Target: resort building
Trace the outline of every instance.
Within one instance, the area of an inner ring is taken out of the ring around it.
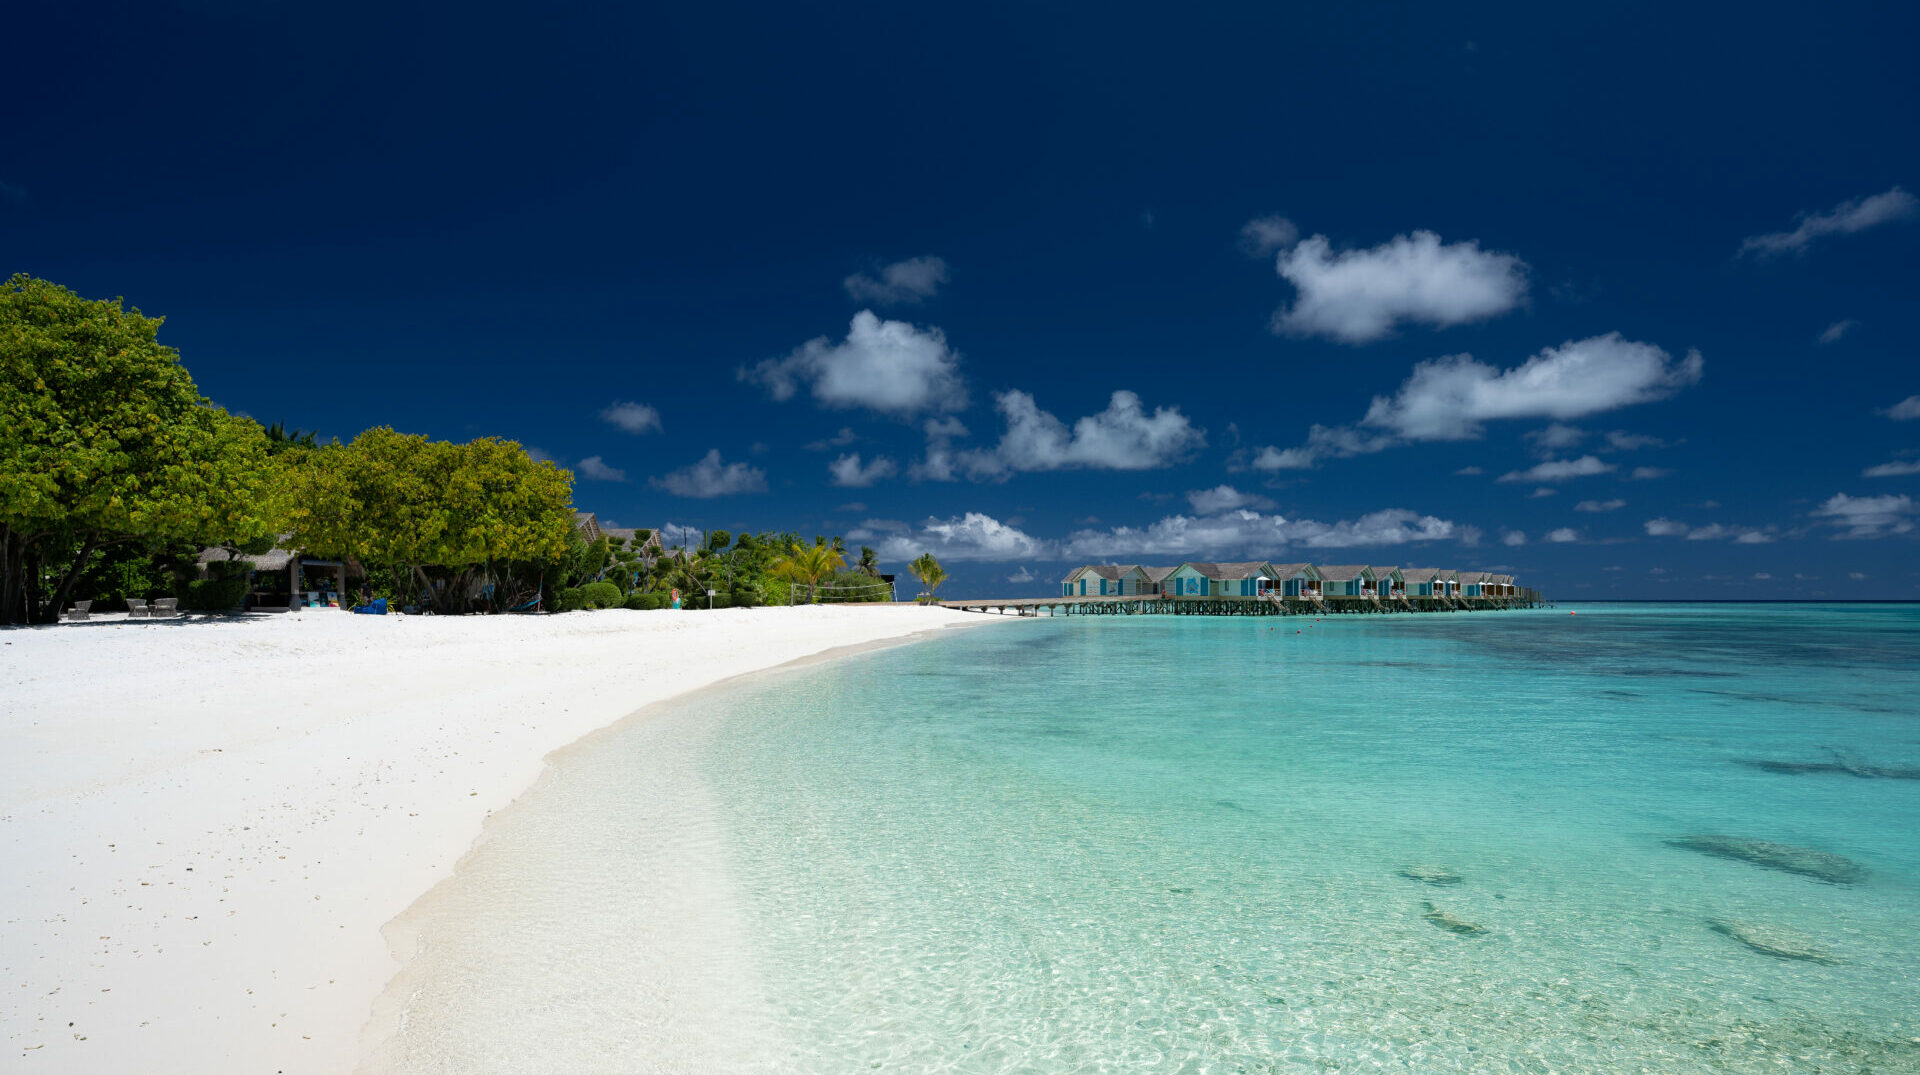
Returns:
[[[1264,562],[1239,562],[1231,563],[1187,562],[1180,565],[1166,578],[1165,592],[1175,596],[1229,596],[1252,597],[1265,596],[1273,592],[1275,580],[1271,565]]]
[[[1322,576],[1313,565],[1304,563],[1289,564],[1268,564],[1275,581],[1275,588],[1283,597],[1310,597],[1319,595]]]
[[[1063,581],[1063,596],[1120,596],[1154,594],[1159,592],[1158,586],[1143,568],[1137,565],[1108,565],[1085,565],[1070,573]]]
[[[1320,566],[1319,571],[1322,577],[1322,594],[1326,597],[1356,597],[1368,595],[1362,589],[1370,589],[1373,578],[1372,569],[1365,565]]]
[[[1397,599],[1405,596],[1404,579],[1402,572],[1398,567],[1386,566],[1375,566],[1368,569],[1373,574],[1372,591],[1373,595],[1385,599]]]
[[[1428,598],[1444,595],[1436,590],[1436,579],[1441,573],[1439,569],[1427,568],[1407,568],[1401,570],[1403,590],[1408,596]]]

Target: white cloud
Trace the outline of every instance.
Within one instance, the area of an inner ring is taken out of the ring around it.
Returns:
[[[535,463],[558,463],[557,459],[550,453],[533,445],[522,445],[523,449]]]
[[[1299,235],[1298,229],[1288,218],[1278,215],[1266,215],[1248,221],[1241,229],[1239,243],[1242,250],[1252,257],[1263,257],[1294,245]]]
[[[853,317],[846,340],[837,344],[822,336],[809,341],[783,359],[769,359],[738,371],[739,380],[762,384],[777,401],[791,399],[803,385],[809,385],[814,399],[824,406],[836,408],[862,407],[901,418],[924,412],[940,413],[965,408],[968,396],[958,372],[960,355],[949,347],[942,331],[934,327],[922,330],[904,321],[883,320],[865,309]]]
[[[1558,495],[1558,491],[1552,488],[1543,486],[1537,488],[1530,494],[1530,498],[1535,499],[1540,499],[1553,496]]]
[[[1394,397],[1375,397],[1363,423],[1390,430],[1409,440],[1454,440],[1478,437],[1486,420],[1551,416],[1563,420],[1663,399],[1700,380],[1704,362],[1696,350],[1676,363],[1666,351],[1652,344],[1626,340],[1617,332],[1545,348],[1518,367],[1502,371],[1461,354],[1420,363]]]
[[[693,498],[709,498],[768,491],[764,472],[743,462],[723,463],[719,449],[712,449],[699,461],[661,477],[650,479],[651,486],[679,496]]]
[[[942,561],[1009,562],[1019,560],[1050,560],[1058,558],[1056,546],[982,513],[968,512],[961,516],[945,519],[929,518],[916,528],[910,527],[894,530],[880,538],[878,549],[882,559],[911,560],[929,551]]]
[[[885,305],[919,303],[933,296],[949,277],[948,264],[941,258],[931,255],[908,259],[890,264],[881,269],[879,280],[863,272],[846,277],[843,284],[848,294],[857,301]]]
[[[1697,527],[1671,518],[1662,517],[1647,521],[1644,525],[1647,535],[1657,537],[1680,537],[1694,541],[1719,540],[1730,540],[1740,544],[1758,544],[1769,543],[1775,540],[1774,527],[1761,528],[1740,526],[1729,526],[1717,523]]]
[[[1755,580],[1771,580],[1773,576],[1767,572],[1755,572],[1752,577]]]
[[[1743,241],[1738,254],[1766,258],[1787,253],[1802,254],[1816,239],[1830,235],[1856,233],[1879,225],[1911,217],[1920,205],[1912,195],[1897,186],[1885,192],[1841,203],[1824,213],[1802,214],[1795,230],[1752,236]]]
[[[1822,518],[1843,530],[1838,538],[1869,538],[1908,533],[1915,528],[1916,515],[1920,515],[1920,507],[1909,495],[1892,495],[1868,497],[1850,497],[1843,493],[1837,493],[1812,512],[1815,517]]]
[[[1629,476],[1629,480],[1653,480],[1666,477],[1672,474],[1671,469],[1651,466],[1635,467]]]
[[[1034,582],[1037,577],[1028,567],[1022,566],[1013,574],[1006,576],[1006,582],[1020,584]]]
[[[1580,537],[1578,531],[1572,528],[1558,528],[1546,533],[1545,540],[1551,543],[1569,543],[1578,541]]]
[[[1524,471],[1516,471],[1503,475],[1497,480],[1501,482],[1553,482],[1608,473],[1617,469],[1613,464],[1607,463],[1592,455],[1587,455],[1571,460],[1546,460]]]
[[[846,447],[857,442],[860,438],[851,427],[842,427],[837,433],[830,437],[811,442],[805,445],[805,449],[811,451],[822,451],[834,448]]]
[[[1857,326],[1858,322],[1852,319],[1844,319],[1830,325],[1820,333],[1817,339],[1818,344],[1829,344],[1839,341],[1853,328]]]
[[[1508,530],[1503,532],[1501,536],[1502,543],[1507,546],[1516,547],[1526,545],[1527,537],[1523,531]]]
[[[683,546],[688,547],[696,547],[704,541],[704,532],[697,527],[669,522],[660,528],[660,534],[663,545],[670,548]]]
[[[1485,473],[1483,468],[1471,465],[1459,469],[1453,472],[1455,476],[1479,476]]]
[[[616,482],[623,482],[628,479],[624,470],[608,465],[601,456],[595,455],[581,459],[574,469],[580,476],[589,480]]]
[[[1859,572],[1850,572],[1848,577],[1852,580],[1857,581],[1862,581],[1867,579],[1870,577],[1868,574]]]
[[[1920,474],[1920,460],[1909,460],[1905,461],[1893,461],[1867,468],[1862,472],[1864,477],[1896,477]]]
[[[1620,430],[1614,430],[1606,434],[1607,448],[1618,451],[1632,451],[1649,447],[1664,447],[1666,443],[1663,439],[1656,436],[1632,433]]]
[[[661,431],[662,427],[659,413],[654,407],[633,401],[617,401],[601,411],[600,416],[603,420],[629,433],[636,434]]]
[[[1588,434],[1585,430],[1563,423],[1556,422],[1541,429],[1530,431],[1523,435],[1538,453],[1545,455],[1571,448],[1582,442]]]
[[[995,448],[953,452],[948,467],[956,463],[977,481],[1003,478],[1012,473],[1072,469],[1145,470],[1171,465],[1205,444],[1204,431],[1194,427],[1177,408],[1160,407],[1147,414],[1138,395],[1127,390],[1113,392],[1107,410],[1078,420],[1071,429],[1049,412],[1039,409],[1032,395],[1015,390],[998,394],[996,404],[1006,421],[1006,429]],[[935,470],[936,446],[931,428],[928,461],[919,469],[930,477]]]
[[[1883,413],[1888,417],[1897,421],[1912,420],[1920,417],[1920,395],[1915,395],[1907,398],[1886,409]]]
[[[1465,529],[1447,520],[1402,509],[1388,509],[1333,523],[1239,510],[1212,516],[1171,515],[1146,526],[1077,531],[1064,543],[1063,552],[1070,557],[1097,559],[1144,556],[1158,556],[1175,559],[1192,556],[1272,557],[1289,547],[1338,548],[1385,546],[1450,539],[1465,539]]]
[[[1186,495],[1194,511],[1201,515],[1211,515],[1226,511],[1245,508],[1268,510],[1276,506],[1271,499],[1260,495],[1241,492],[1229,485],[1223,484],[1211,489],[1189,491]]]
[[[1627,501],[1617,498],[1604,501],[1594,500],[1586,500],[1576,504],[1574,510],[1583,512],[1596,513],[1610,512],[1625,506]]]
[[[878,480],[893,476],[898,469],[894,461],[885,456],[878,456],[863,465],[860,453],[855,452],[841,455],[828,466],[832,484],[839,487],[860,488],[871,486]]]
[[[1319,335],[1355,345],[1386,337],[1401,321],[1443,327],[1489,318],[1509,311],[1525,299],[1527,265],[1514,255],[1483,251],[1472,241],[1443,245],[1435,232],[1417,231],[1370,249],[1334,252],[1326,236],[1314,235],[1277,256],[1276,268],[1299,292],[1295,302],[1274,315],[1274,331],[1298,336]]]

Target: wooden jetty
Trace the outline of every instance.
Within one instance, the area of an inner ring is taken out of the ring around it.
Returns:
[[[1537,590],[1519,588],[1511,597],[1451,596],[1436,597],[1316,596],[1285,597],[1273,594],[1253,596],[1144,594],[955,600],[938,602],[943,607],[970,612],[1025,616],[1120,615],[1171,614],[1175,615],[1240,616],[1421,613],[1483,611],[1542,607],[1546,602]]]

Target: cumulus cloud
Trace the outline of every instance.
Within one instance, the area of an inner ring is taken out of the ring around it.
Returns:
[[[878,456],[864,464],[859,452],[841,455],[828,466],[832,484],[839,487],[856,488],[868,487],[881,479],[893,476],[898,470],[893,460],[885,456]]]
[[[1742,526],[1729,526],[1717,523],[1701,526],[1694,526],[1665,516],[1647,521],[1644,525],[1645,531],[1651,537],[1680,537],[1693,541],[1716,540],[1729,540],[1742,544],[1756,544],[1769,543],[1776,539],[1773,527],[1762,528]]]
[[[1542,486],[1535,489],[1529,496],[1533,499],[1540,499],[1558,495],[1558,491],[1549,487]]]
[[[1540,429],[1527,432],[1524,437],[1535,450],[1544,456],[1574,447],[1581,443],[1588,435],[1586,431],[1574,426],[1557,422]]]
[[[1237,509],[1213,516],[1171,515],[1144,527],[1117,527],[1101,530],[1087,529],[1074,532],[1062,547],[1068,557],[1096,559],[1149,556],[1177,559],[1192,556],[1272,557],[1289,547],[1312,548],[1340,548],[1386,546],[1451,539],[1466,539],[1465,529],[1448,520],[1403,509],[1389,509],[1331,523]]]
[[[1023,565],[1014,573],[1006,577],[1006,582],[1017,584],[1029,583],[1035,581],[1037,577],[1029,568]]]
[[[1913,420],[1920,417],[1920,395],[1915,395],[1907,398],[1886,409],[1883,413],[1888,417],[1897,421]]]
[[[836,344],[824,336],[808,341],[783,359],[769,359],[738,371],[739,380],[763,385],[774,399],[786,401],[806,385],[820,405],[835,408],[861,407],[902,418],[925,412],[942,413],[964,408],[968,397],[958,371],[960,355],[949,347],[942,331],[934,327],[922,330],[907,322],[881,319],[865,309],[853,317],[846,339]]]
[[[600,416],[603,420],[629,433],[642,434],[652,431],[660,431],[662,427],[659,413],[654,407],[633,401],[617,401],[601,411]]]
[[[675,495],[690,498],[707,498],[765,492],[768,488],[764,472],[743,462],[724,463],[719,449],[712,449],[699,461],[663,476],[649,479],[652,486]]]
[[[1828,344],[1836,342],[1843,338],[1849,331],[1857,325],[1857,321],[1850,318],[1833,323],[1821,332],[1817,339],[1818,344]]]
[[[879,538],[878,550],[881,558],[891,560],[911,560],[929,551],[942,561],[1010,562],[1020,560],[1050,560],[1059,558],[1057,544],[1038,539],[1013,526],[980,512],[968,512],[963,515],[946,519],[928,518],[920,526],[892,529]]]
[[[1896,186],[1885,192],[1844,202],[1823,213],[1801,214],[1794,230],[1753,236],[1743,241],[1737,254],[1764,259],[1789,253],[1802,254],[1817,239],[1831,235],[1856,233],[1883,224],[1912,217],[1920,204],[1911,194]]]
[[[1272,500],[1266,497],[1242,492],[1229,485],[1223,484],[1211,489],[1189,491],[1186,495],[1189,502],[1195,512],[1201,515],[1211,515],[1230,510],[1245,508],[1267,510],[1276,506]]]
[[[843,284],[848,294],[857,301],[885,305],[920,303],[933,296],[949,277],[948,265],[941,257],[928,255],[895,262],[880,269],[878,279],[866,273],[856,273],[845,278]]]
[[[1570,543],[1579,541],[1579,534],[1576,529],[1562,527],[1546,533],[1545,540],[1551,543]]]
[[[849,427],[843,427],[833,436],[805,444],[805,449],[811,451],[822,451],[834,448],[842,448],[857,442],[860,437]]]
[[[1462,354],[1421,363],[1393,397],[1376,397],[1362,423],[1389,430],[1409,440],[1455,440],[1479,437],[1484,421],[1545,416],[1563,420],[1663,399],[1701,380],[1704,361],[1696,350],[1677,362],[1659,346],[1627,340],[1616,332],[1548,347],[1518,367],[1503,371]]]
[[[623,482],[628,479],[625,471],[607,464],[601,456],[595,455],[581,459],[574,469],[580,476],[589,480],[616,482]]]
[[[1625,506],[1627,501],[1618,498],[1603,501],[1597,500],[1584,500],[1575,505],[1576,511],[1595,513],[1611,512]]]
[[[1920,514],[1920,507],[1909,495],[1893,495],[1866,497],[1852,497],[1838,492],[1811,513],[1843,531],[1836,538],[1873,538],[1911,532],[1915,527],[1916,516]]]
[[[1482,467],[1470,465],[1459,469],[1453,472],[1455,476],[1479,476],[1484,474],[1484,470]]]
[[[1632,433],[1620,430],[1607,432],[1606,439],[1608,449],[1618,451],[1632,451],[1649,447],[1664,447],[1666,443],[1663,439],[1656,436]]]
[[[998,480],[1013,473],[1075,469],[1147,470],[1171,465],[1205,444],[1204,431],[1195,427],[1177,408],[1159,407],[1147,414],[1139,396],[1131,391],[1114,391],[1106,411],[1078,419],[1071,428],[1052,414],[1040,409],[1031,394],[1015,390],[996,395],[996,406],[1007,423],[999,444],[989,449],[953,451],[949,432],[929,426],[928,459],[917,470],[926,478],[957,467],[976,480]]]
[[[1920,474],[1920,460],[1913,460],[1901,461],[1897,460],[1867,468],[1862,472],[1864,477],[1896,477]]]
[[[1651,466],[1641,466],[1634,469],[1629,475],[1629,480],[1653,480],[1666,477],[1672,474],[1671,469]]]
[[[1239,247],[1251,257],[1264,257],[1294,245],[1299,235],[1298,228],[1286,217],[1279,215],[1265,215],[1248,221],[1240,230]]]
[[[1372,248],[1335,252],[1326,236],[1314,235],[1278,255],[1275,268],[1299,293],[1294,303],[1274,314],[1274,331],[1295,336],[1318,335],[1354,345],[1387,337],[1403,321],[1442,328],[1485,319],[1507,312],[1525,299],[1528,267],[1515,255],[1484,251],[1473,241],[1445,244],[1431,231],[1417,231]]]
[[[1607,463],[1592,455],[1586,455],[1576,459],[1566,460],[1547,460],[1523,471],[1510,472],[1496,479],[1501,482],[1548,482],[1563,481],[1579,477],[1592,476],[1611,472],[1617,469],[1613,464]]]

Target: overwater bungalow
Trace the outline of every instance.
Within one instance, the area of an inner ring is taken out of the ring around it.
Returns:
[[[1287,564],[1268,564],[1276,583],[1274,589],[1283,596],[1296,598],[1317,596],[1320,592],[1321,574],[1313,565],[1304,563]]]
[[[1486,572],[1461,572],[1459,578],[1462,596],[1469,598],[1479,598],[1487,595],[1486,590],[1487,580],[1492,577]]]
[[[1265,562],[1236,562],[1232,563],[1184,562],[1167,577],[1164,592],[1177,596],[1228,596],[1251,597],[1266,596],[1273,592],[1276,580],[1271,565]]]
[[[1165,584],[1168,577],[1178,568],[1176,564],[1166,566],[1144,566],[1140,569],[1147,575],[1149,588],[1144,592],[1157,595],[1165,593]]]
[[[1441,574],[1440,569],[1428,568],[1401,568],[1402,584],[1405,592],[1408,596],[1426,598],[1444,596],[1444,583],[1439,583],[1440,589],[1436,590],[1436,580]]]
[[[1076,569],[1063,579],[1063,596],[1123,596],[1149,594],[1160,592],[1142,566],[1108,564],[1103,565],[1087,565]]]
[[[1370,594],[1383,600],[1405,598],[1404,578],[1400,568],[1391,566],[1374,566],[1369,568],[1373,576]]]
[[[1327,597],[1359,597],[1369,590],[1374,579],[1372,569],[1365,565],[1338,565],[1334,566],[1321,566],[1318,570],[1322,577],[1322,594]]]

